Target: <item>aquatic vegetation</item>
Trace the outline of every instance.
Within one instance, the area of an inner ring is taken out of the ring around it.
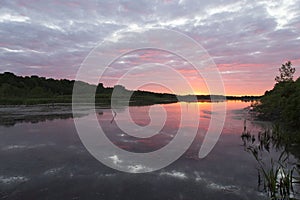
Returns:
[[[258,186],[259,190],[265,191],[272,200],[287,199],[294,199],[297,193],[294,188],[295,186],[300,184],[299,177],[299,169],[294,161],[293,162],[288,151],[287,150],[287,146],[282,143],[282,133],[277,126],[274,126],[273,129],[268,129],[258,133],[257,135],[253,135],[245,129],[241,137],[244,143],[245,150],[250,153],[254,157],[257,162],[258,178]],[[277,152],[281,152],[280,156],[277,159],[273,151]]]
[[[264,162],[262,158],[260,158],[257,149],[252,147],[247,148],[252,154],[255,158],[258,164],[258,186],[268,193],[268,196],[275,200],[280,199],[293,199],[295,191],[294,190],[294,184],[298,183],[294,177],[296,166],[290,167],[287,163],[288,155],[283,151],[279,159],[280,160],[275,161],[271,158],[270,166]]]

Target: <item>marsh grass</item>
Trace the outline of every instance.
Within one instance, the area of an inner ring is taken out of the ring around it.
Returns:
[[[271,200],[276,200],[295,199],[296,192],[295,189],[295,185],[300,184],[299,175],[299,170],[297,167],[296,163],[292,162],[290,158],[290,155],[287,150],[287,146],[282,143],[282,132],[276,125],[272,129],[268,129],[261,132],[256,136],[252,134],[244,128],[244,131],[241,137],[244,143],[245,150],[253,156],[257,162],[258,178],[258,188],[263,191],[267,193]],[[275,158],[276,153],[272,151],[281,152],[278,158]]]

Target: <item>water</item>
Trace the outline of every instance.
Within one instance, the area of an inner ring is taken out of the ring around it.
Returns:
[[[257,164],[254,158],[248,153],[244,151],[243,143],[240,137],[244,127],[245,107],[249,106],[248,102],[228,101],[225,125],[221,135],[216,145],[209,155],[203,159],[198,159],[198,153],[210,121],[211,112],[211,103],[199,103],[201,112],[199,129],[195,140],[187,152],[172,164],[160,170],[144,174],[133,174],[116,171],[102,164],[89,154],[81,142],[75,128],[73,118],[55,119],[40,121],[36,120],[17,123],[13,126],[0,126],[0,199],[129,199],[182,199],[186,200],[205,199],[266,199],[265,194],[257,189]],[[194,112],[195,103],[177,103],[164,105],[168,115],[167,120],[160,134],[147,139],[138,139],[127,135],[116,127],[115,120],[128,121],[123,113],[129,108],[134,123],[144,127],[151,122],[148,114],[149,106],[124,108],[117,111],[117,116],[112,120],[114,115],[110,109],[101,109],[98,119],[108,138],[115,144],[128,151],[137,152],[147,152],[159,149],[170,142],[174,138],[180,119],[180,105],[189,112]],[[247,129],[255,133],[262,128],[261,123],[247,121]],[[159,113],[154,112],[153,116],[159,117]],[[81,117],[92,119],[91,115]]]

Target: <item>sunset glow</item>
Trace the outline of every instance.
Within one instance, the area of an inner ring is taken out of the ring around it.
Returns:
[[[282,63],[290,60],[296,69],[295,77],[300,76],[300,57],[299,53],[300,39],[300,1],[281,0],[277,1],[225,1],[187,1],[183,0],[153,1],[99,1],[92,0],[84,1],[32,1],[18,0],[1,2],[0,13],[0,73],[8,71],[20,75],[36,75],[60,79],[61,78],[74,79],[80,66],[90,51],[107,38],[113,41],[119,41],[121,31],[134,31],[152,28],[163,28],[177,31],[188,36],[203,46],[216,64],[223,79],[226,95],[261,95],[274,86],[274,78],[278,73],[278,69]],[[113,86],[126,67],[136,67],[144,63],[160,63],[173,67],[187,78],[196,94],[210,94],[203,79],[191,69],[185,61],[170,57],[166,53],[158,51],[151,51],[147,52],[133,52],[118,59],[111,65],[112,69],[102,79],[105,86]],[[150,84],[141,88],[157,92],[168,92],[170,91]],[[141,67],[136,76],[153,76]],[[126,47],[119,54],[128,53]],[[181,94],[187,94],[183,90]]]

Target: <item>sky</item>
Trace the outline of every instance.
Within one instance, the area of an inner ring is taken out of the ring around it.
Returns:
[[[143,30],[157,28],[173,30],[186,35],[196,41],[205,49],[216,65],[221,74],[225,89],[227,95],[261,95],[274,86],[274,79],[282,63],[290,60],[296,69],[295,78],[300,76],[300,0],[279,0],[275,1],[265,0],[259,1],[245,0],[241,1],[225,0],[193,0],[147,0],[132,1],[126,0],[87,0],[83,1],[77,0],[0,0],[0,72],[8,71],[20,75],[36,75],[48,77],[74,79],[78,70],[82,63],[93,49],[107,38],[118,35],[125,31]],[[189,80],[192,86],[198,94],[209,94],[202,77],[197,77],[185,61],[175,58],[162,51],[142,50],[138,52],[132,52],[116,60],[112,67],[103,80],[105,86],[111,86],[117,82],[113,81],[125,73],[124,68],[140,66],[135,72],[135,76],[159,76],[160,71],[148,69],[142,63],[158,63],[172,66],[185,77]],[[161,87],[147,86],[148,90],[159,91]],[[134,43],[136,39],[132,38],[126,42]],[[172,80],[167,75],[163,77]]]

